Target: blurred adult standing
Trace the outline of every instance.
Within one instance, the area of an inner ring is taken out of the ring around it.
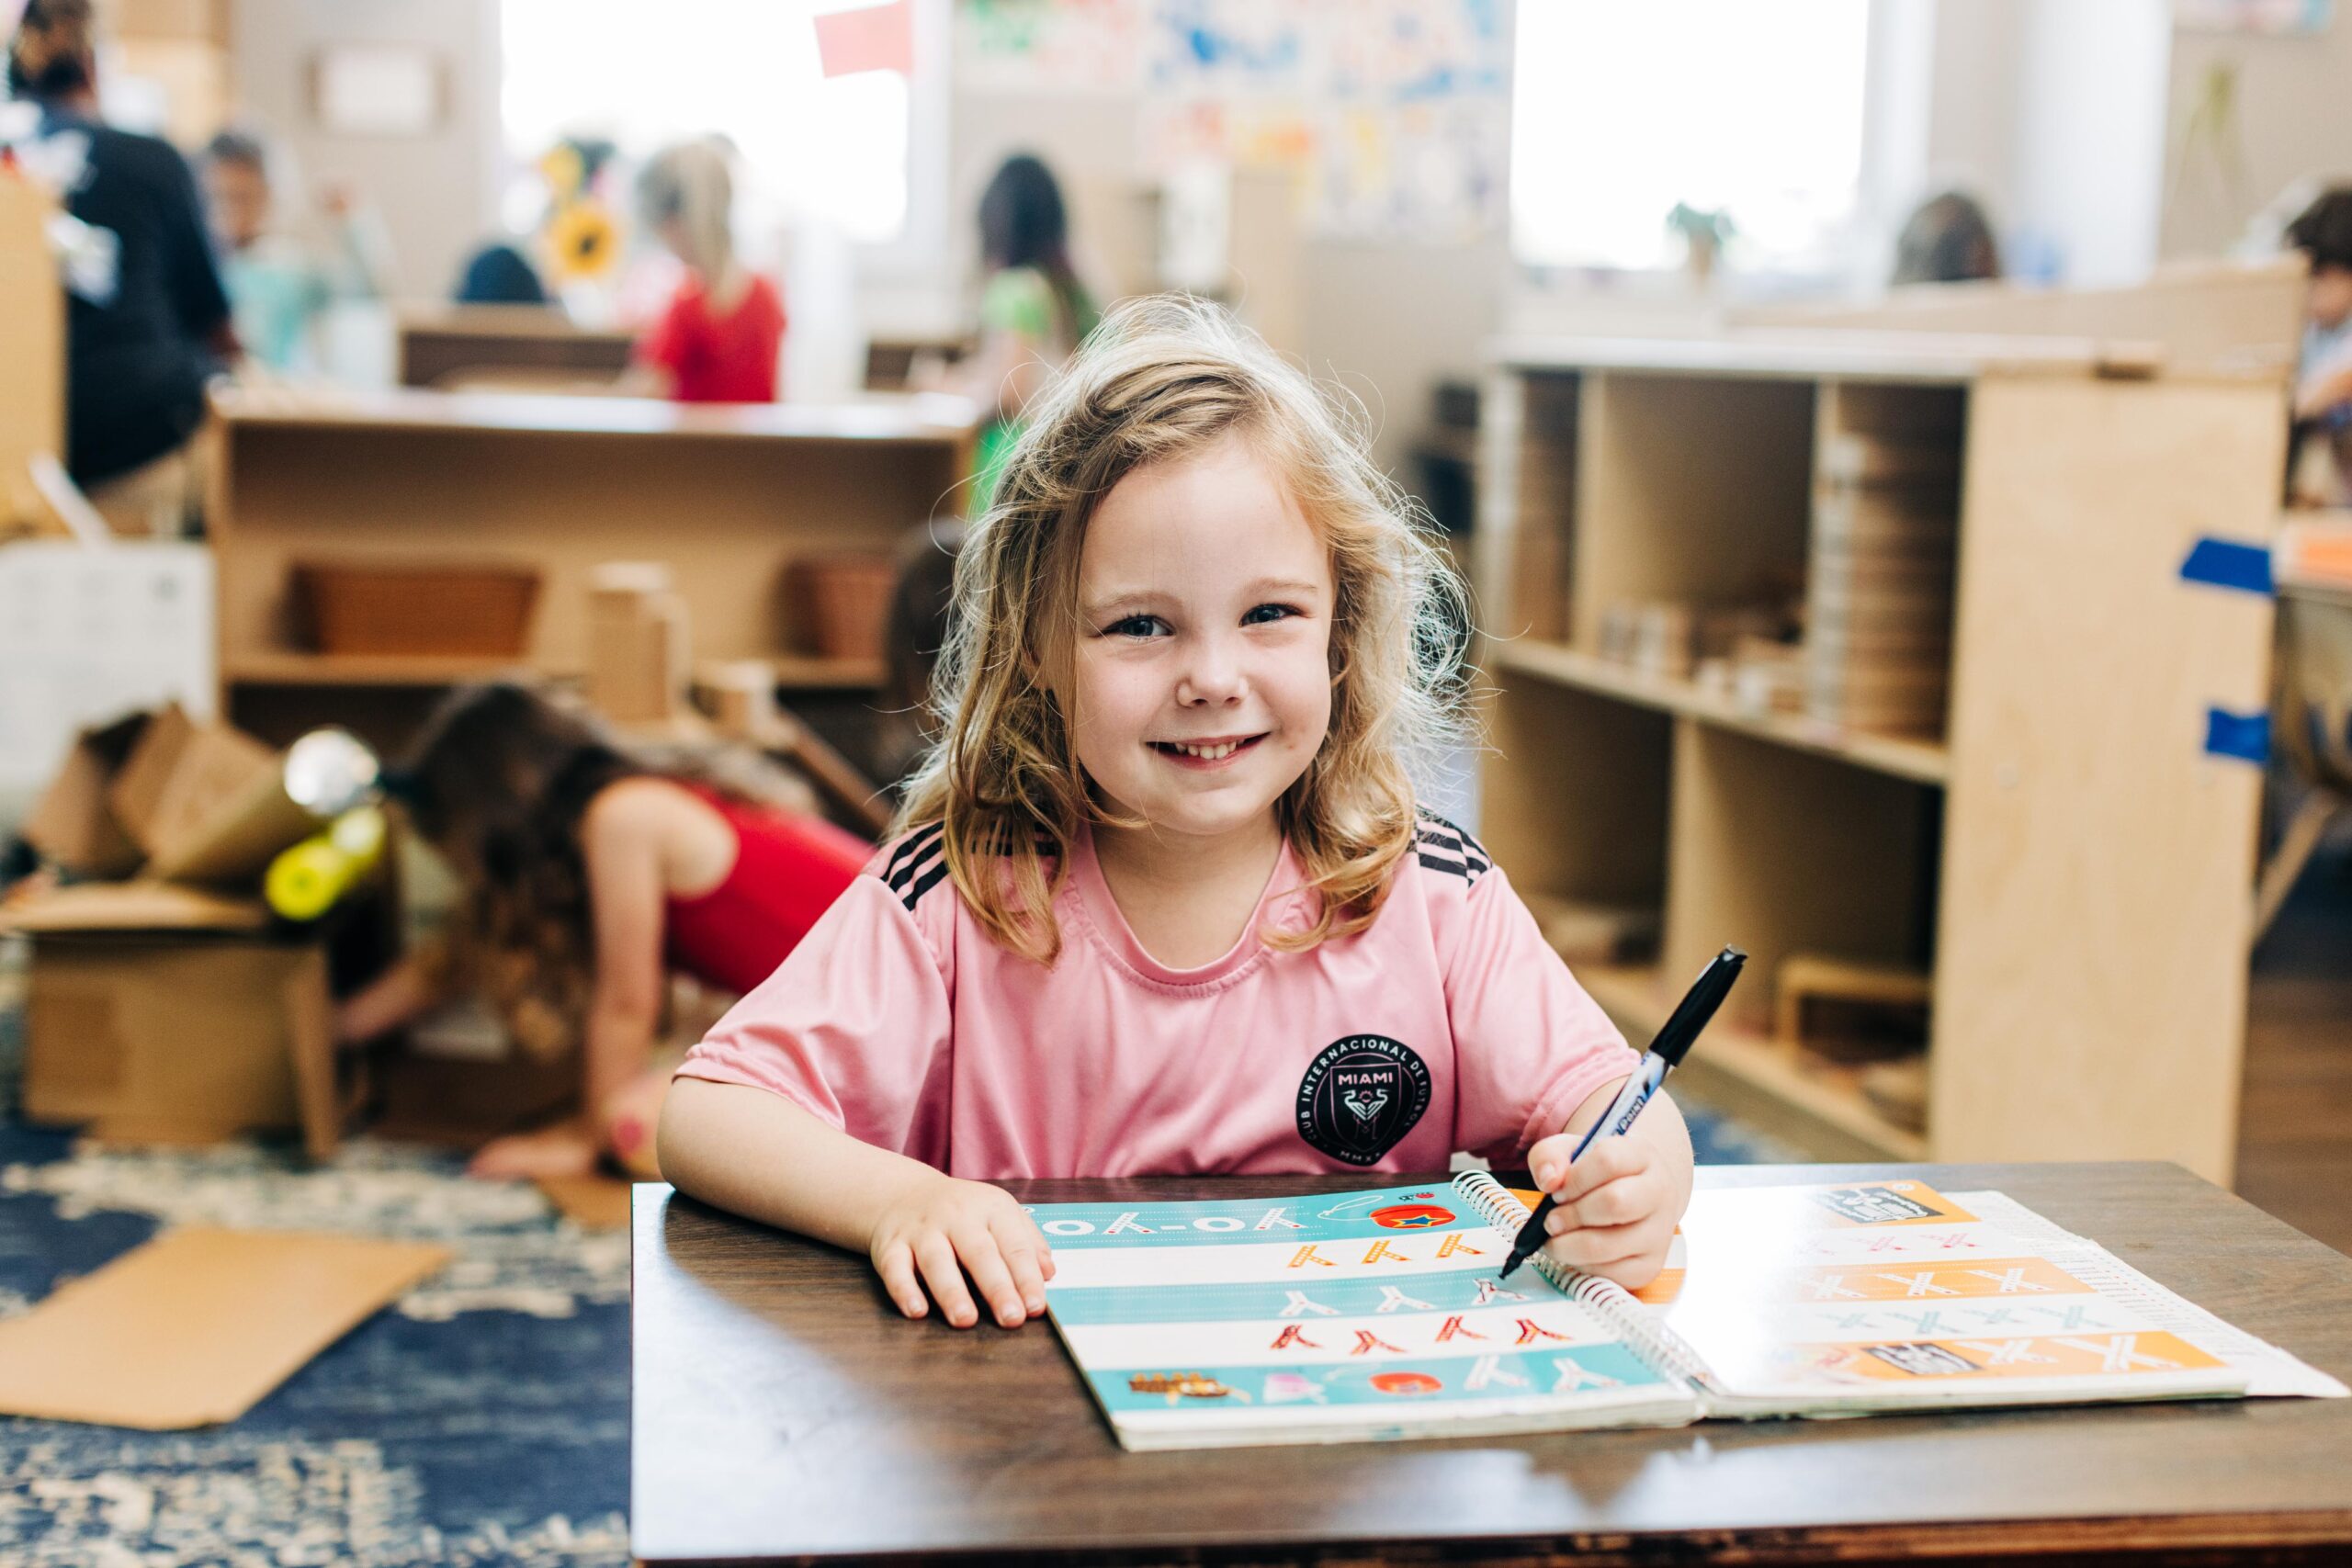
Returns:
[[[98,117],[96,19],[90,0],[28,0],[10,44],[7,76],[12,95],[37,106],[38,121],[17,154],[85,227],[85,243],[67,273],[67,469],[105,511],[110,496],[140,489],[146,471],[185,446],[205,418],[207,380],[236,350],[231,307],[217,269],[195,180],[183,156],[164,141],[108,127]]]

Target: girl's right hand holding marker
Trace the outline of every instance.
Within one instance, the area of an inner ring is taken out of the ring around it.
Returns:
[[[1020,1204],[1001,1188],[925,1171],[893,1199],[875,1220],[869,1254],[889,1296],[906,1316],[918,1319],[927,1314],[926,1288],[951,1326],[969,1328],[980,1321],[973,1287],[999,1325],[1011,1329],[1045,1311],[1045,1283],[1056,1272],[1049,1246]]]

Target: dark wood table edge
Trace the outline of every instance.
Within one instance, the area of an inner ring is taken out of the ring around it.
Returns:
[[[1483,1568],[1650,1568],[1671,1564],[1836,1564],[1842,1568],[1928,1562],[1945,1567],[2057,1562],[2089,1568],[2201,1568],[2257,1563],[2267,1568],[2336,1568],[2352,1562],[2352,1511],[2008,1520],[1660,1532],[1594,1531],[1544,1537],[1460,1537],[1286,1544],[1256,1541],[1143,1544],[1107,1548],[1081,1543],[1032,1543],[1018,1549],[657,1560],[661,1568],[740,1568],[746,1563],[832,1568],[844,1562],[883,1568],[953,1563],[958,1568],[1022,1568],[1032,1563],[1092,1568],[1369,1568],[1375,1564],[1474,1564]]]

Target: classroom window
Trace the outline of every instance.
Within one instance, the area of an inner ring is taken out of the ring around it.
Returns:
[[[505,150],[516,166],[528,169],[560,136],[582,133],[608,137],[634,162],[685,136],[720,132],[739,148],[745,184],[739,205],[791,224],[815,220],[864,244],[888,244],[908,229],[912,106],[909,78],[894,70],[869,70],[828,78],[820,69],[814,17],[857,7],[842,0],[667,0],[650,8],[640,0],[503,0],[502,121]]]
[[[1860,188],[1869,0],[1532,0],[1517,7],[1510,209],[1514,253],[1535,265],[1638,269],[1675,265],[1682,253],[1666,220],[1675,205],[1730,212],[1743,267],[1811,273],[1835,268],[1853,227]]]

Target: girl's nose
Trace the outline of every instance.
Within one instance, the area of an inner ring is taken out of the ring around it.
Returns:
[[[1212,637],[1196,640],[1179,682],[1176,695],[1180,705],[1190,706],[1218,706],[1239,700],[1246,683],[1237,651],[1223,638]]]

